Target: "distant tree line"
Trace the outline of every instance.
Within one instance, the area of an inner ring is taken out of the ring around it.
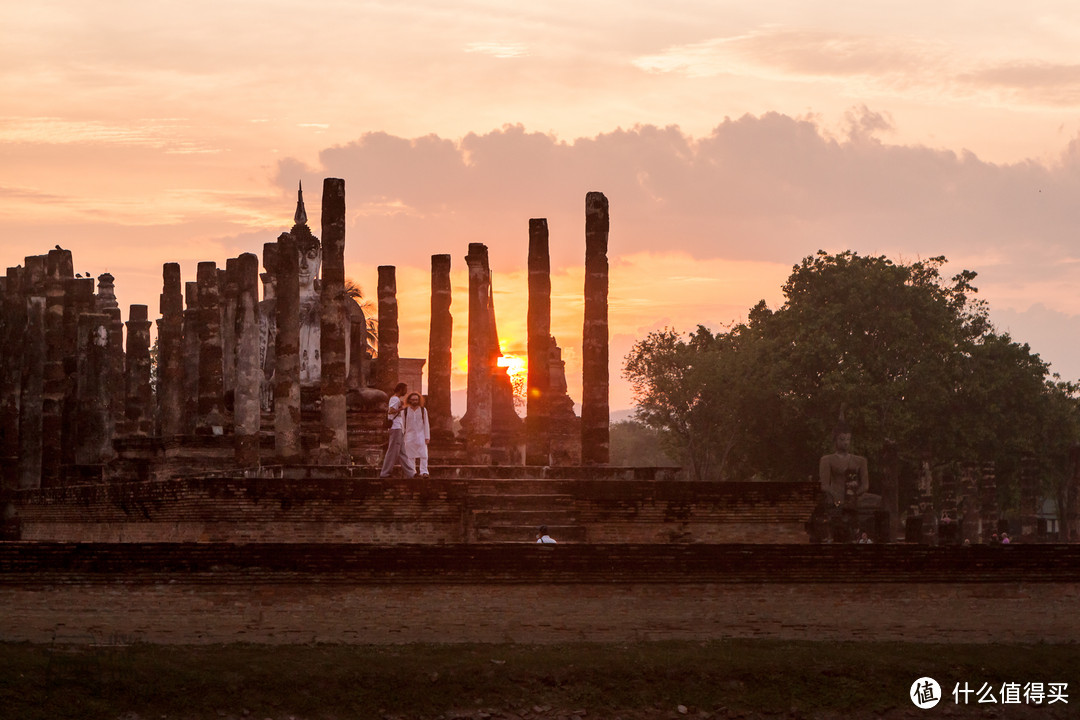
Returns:
[[[817,459],[827,451],[841,407],[855,435],[856,452],[868,456],[872,472],[879,467],[886,442],[895,442],[909,481],[925,461],[938,471],[963,462],[995,461],[1004,499],[1015,501],[1019,463],[1028,462],[1045,482],[1044,492],[1058,498],[1073,474],[1080,437],[1080,386],[1049,375],[1048,366],[1028,347],[995,330],[989,321],[985,302],[976,297],[975,272],[964,270],[947,281],[941,274],[944,256],[906,264],[879,257],[865,257],[849,251],[833,255],[821,252],[800,261],[782,288],[786,302],[774,312],[762,301],[749,311],[748,321],[716,334],[702,326],[687,335],[671,329],[653,332],[635,344],[625,363],[624,375],[634,386],[638,421],[658,431],[673,455],[684,452],[692,475],[701,480],[803,480],[816,473]]]

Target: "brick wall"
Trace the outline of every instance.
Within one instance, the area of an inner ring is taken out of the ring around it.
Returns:
[[[364,477],[365,470],[337,471],[306,469],[281,478],[271,472],[259,477],[221,476],[74,486],[22,492],[18,504],[20,538],[24,540],[71,542],[264,542],[455,543],[484,539],[481,524],[494,521],[506,526],[499,539],[530,540],[537,525],[561,526],[564,540],[597,543],[632,542],[753,542],[780,543],[805,542],[804,524],[812,509],[815,490],[812,483],[705,483],[660,479],[627,479],[626,475],[589,479],[509,477],[475,478],[456,468],[452,477],[407,480]]]
[[[267,643],[530,642],[603,641],[745,637],[932,642],[1080,642],[1080,549],[1070,546],[1017,546],[1005,548],[931,548],[915,546],[835,546],[583,545],[548,548],[527,544],[431,546],[149,544],[99,545],[12,543],[0,547],[0,641],[48,642],[53,638],[125,638],[161,643],[263,642]]]

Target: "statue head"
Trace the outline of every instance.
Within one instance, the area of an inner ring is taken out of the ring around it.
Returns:
[[[841,419],[834,428],[833,433],[834,446],[837,452],[848,452],[851,447],[852,432],[850,427],[845,420]]]
[[[318,239],[309,233],[296,233],[297,249],[299,265],[299,282],[301,295],[313,294],[314,290],[314,280],[318,277],[321,266],[321,245]]]

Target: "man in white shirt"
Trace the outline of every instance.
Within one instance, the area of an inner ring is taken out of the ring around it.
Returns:
[[[546,525],[540,527],[538,535],[536,542],[538,544],[557,544],[555,540],[548,535],[548,529]]]
[[[407,392],[407,385],[403,383],[398,383],[394,391],[394,395],[389,399],[387,417],[391,423],[388,446],[380,474],[381,478],[389,477],[396,463],[400,463],[406,478],[412,478],[416,474],[405,451],[404,438],[404,428],[402,412],[404,407],[403,400]]]

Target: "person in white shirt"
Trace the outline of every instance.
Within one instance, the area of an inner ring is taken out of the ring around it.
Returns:
[[[546,525],[540,527],[536,542],[538,544],[557,544],[557,541],[552,538],[548,535],[548,529]]]
[[[419,471],[420,477],[429,477],[428,460],[428,445],[430,441],[430,427],[422,396],[416,392],[412,392],[407,396],[403,413],[404,435],[404,445],[405,453],[409,459],[409,467],[415,469],[417,460],[419,460]]]
[[[405,451],[404,441],[403,400],[407,392],[407,385],[403,383],[398,383],[394,391],[394,395],[389,399],[387,417],[390,424],[388,447],[380,474],[382,478],[389,477],[396,463],[401,463],[405,477],[410,478],[415,477],[415,471],[410,465],[410,461]]]

